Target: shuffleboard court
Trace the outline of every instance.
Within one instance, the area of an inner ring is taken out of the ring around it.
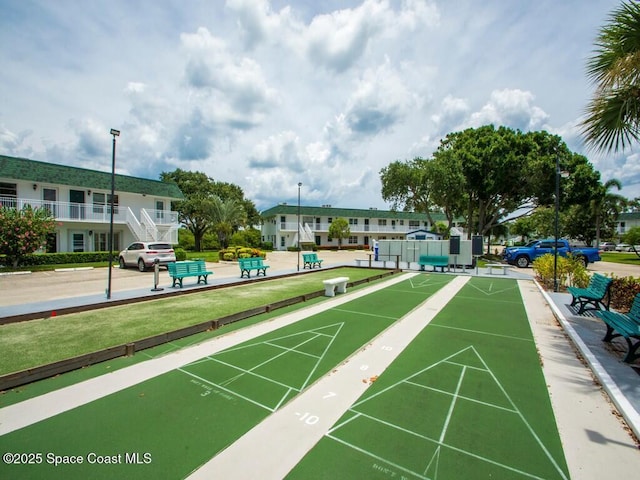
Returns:
[[[2,477],[10,478],[183,478],[236,440],[243,434],[343,361],[448,283],[454,277],[438,275],[416,275],[406,280],[325,311],[130,387],[0,437],[0,446],[5,451],[46,452],[61,463],[55,467],[46,458],[39,464],[2,466]],[[80,457],[83,463],[73,462]]]
[[[473,278],[400,355],[396,360],[326,434],[323,438],[290,473],[288,478],[358,478],[455,479],[462,478],[567,479],[569,475],[541,367],[517,283],[512,280]]]

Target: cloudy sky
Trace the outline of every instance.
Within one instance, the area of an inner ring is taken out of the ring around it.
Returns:
[[[611,0],[155,0],[0,0],[0,154],[111,171],[111,127],[122,131],[117,140],[117,173],[156,179],[175,168],[204,172],[216,180],[238,184],[260,210],[285,202],[296,203],[299,181],[303,205],[387,209],[380,195],[380,169],[394,161],[429,156],[448,132],[491,123],[525,130],[544,130],[561,135],[572,150],[586,154],[605,180],[614,177],[622,181],[626,197],[640,196],[640,164],[637,149],[621,155],[596,156],[585,151],[577,126],[593,88],[585,77],[585,60],[592,54],[594,37],[618,2]]]

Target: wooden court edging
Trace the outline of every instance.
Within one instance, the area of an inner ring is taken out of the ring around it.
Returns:
[[[0,376],[0,392],[5,390],[44,379],[106,361],[125,356],[130,356],[136,352],[161,345],[172,341],[207,331],[217,329],[223,326],[255,316],[306,301],[324,295],[324,289],[307,294],[294,297],[219,318],[135,341],[52,363]],[[383,274],[348,283],[349,288],[392,275],[397,272],[387,270]],[[195,293],[202,290],[195,290],[190,293]],[[102,304],[99,308],[105,308]]]

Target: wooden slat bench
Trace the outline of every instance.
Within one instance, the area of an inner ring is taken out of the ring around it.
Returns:
[[[443,273],[444,272],[444,268],[449,266],[449,257],[447,256],[421,255],[420,255],[418,263],[421,271],[424,271],[426,265],[432,266],[434,271],[439,267]]]
[[[198,277],[197,284],[203,283],[207,285],[207,279],[208,275],[212,275],[213,271],[207,271],[205,261],[203,260],[195,260],[193,261],[180,261],[169,263],[168,262],[167,267],[169,274],[173,280],[172,287],[175,287],[178,283],[181,289],[183,286],[183,279],[187,277]]]
[[[304,262],[303,269],[307,268],[312,269],[316,267],[321,268],[321,263],[322,265],[323,260],[318,258],[316,253],[305,253],[307,254],[302,254],[303,260]]]
[[[346,293],[347,283],[350,279],[347,277],[338,277],[332,279],[324,280],[323,282],[325,289],[325,296],[330,297],[334,297],[336,292],[339,293]]]
[[[266,270],[270,267],[264,264],[262,257],[250,257],[248,258],[242,258],[238,259],[239,266],[241,273],[241,278],[243,278],[246,273],[247,278],[250,278],[250,274],[252,270],[256,270],[259,277],[262,272],[262,276],[266,276]]]
[[[627,353],[623,360],[624,362],[631,363],[640,357],[638,350],[640,347],[640,293],[635,296],[630,311],[626,314],[609,311],[599,311],[595,314],[604,321],[607,327],[607,331],[602,341],[608,342],[617,337],[623,337],[627,344]],[[632,338],[636,340],[635,345],[632,341]]]
[[[568,291],[573,297],[571,306],[579,305],[578,314],[580,315],[588,310],[609,310],[610,298],[610,291],[612,279],[596,273],[594,273],[591,278],[587,288],[568,287]]]

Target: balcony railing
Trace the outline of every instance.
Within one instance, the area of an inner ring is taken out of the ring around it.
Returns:
[[[400,234],[405,234],[425,227],[402,225],[392,225],[350,224],[349,227],[352,234],[365,233],[370,233],[391,234],[395,233]],[[329,231],[330,223],[315,223],[311,224],[305,224],[305,226],[313,227],[313,231],[317,233]],[[296,232],[298,228],[298,224],[294,222],[279,222],[281,232],[282,231],[287,231]]]
[[[110,223],[110,205],[106,205],[89,203],[81,203],[27,199],[23,199],[11,197],[0,197],[0,205],[13,208],[21,209],[28,205],[34,208],[43,208],[49,211],[56,220],[61,221],[74,221],[85,222],[106,223]],[[156,224],[163,225],[170,225],[178,223],[178,213],[171,211],[151,210],[145,210],[148,215]],[[114,223],[127,223],[127,213],[128,207],[121,205],[114,205]]]

